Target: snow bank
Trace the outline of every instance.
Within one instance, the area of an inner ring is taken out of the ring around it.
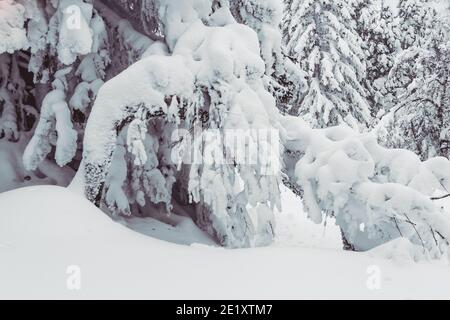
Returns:
[[[352,253],[320,248],[283,246],[279,242],[276,247],[230,250],[202,245],[182,246],[153,239],[135,232],[111,220],[87,200],[65,189],[56,187],[31,187],[0,194],[0,298],[118,299],[251,299],[354,298],[358,299],[421,298],[450,298],[450,273],[447,265],[440,263],[416,263],[391,261],[361,253]],[[80,290],[69,290],[67,284],[73,274],[69,266],[79,267],[81,277]],[[367,285],[373,270],[380,271],[380,288],[371,290]]]

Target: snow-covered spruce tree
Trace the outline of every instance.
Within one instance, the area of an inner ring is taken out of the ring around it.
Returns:
[[[366,61],[367,71],[365,80],[365,84],[369,93],[372,116],[376,116],[379,110],[383,108],[383,97],[386,93],[385,84],[386,78],[394,64],[394,59],[398,50],[396,38],[394,31],[395,27],[394,15],[390,6],[385,5],[384,1],[363,0],[365,1],[355,1],[355,6],[354,15],[357,22],[357,31],[361,38],[366,57]]]
[[[84,177],[87,197],[112,214],[145,214],[159,209],[168,212],[188,212],[197,224],[226,246],[239,247],[270,242],[274,228],[272,209],[279,204],[279,171],[267,173],[267,151],[273,149],[278,153],[278,138],[254,136],[251,130],[274,130],[273,122],[277,113],[274,100],[264,88],[263,78],[267,68],[260,55],[261,51],[257,34],[252,29],[236,22],[227,5],[212,6],[210,1],[163,1],[159,11],[168,50],[168,56],[157,52],[149,54],[101,87],[89,118],[84,141]],[[258,148],[250,151],[254,164],[242,163],[233,149],[223,148],[220,142],[227,139],[226,131],[241,130],[251,142],[258,138]],[[248,211],[249,205],[258,210],[257,223],[253,222]],[[174,150],[179,154],[194,161],[173,161]]]
[[[24,154],[24,163],[27,169],[39,171],[52,159],[60,166],[78,168],[85,125],[90,116],[90,108],[103,81],[113,76],[141,58],[147,56],[172,54],[179,37],[200,17],[212,28],[220,28],[234,22],[228,8],[230,4],[225,1],[146,1],[142,2],[130,1],[113,2],[107,1],[62,1],[41,2],[32,1],[16,4],[21,19],[17,29],[24,34],[29,57],[27,68],[34,73],[34,83],[43,84],[40,101],[35,103],[37,124],[34,134]],[[269,191],[277,188],[276,178],[258,177],[261,170],[260,166],[256,169],[240,169],[250,177],[253,190],[245,192],[256,207],[261,199],[259,211],[267,213],[260,215],[259,226],[254,230],[246,209],[242,207],[244,194],[234,197],[230,206],[225,209],[235,211],[225,222],[207,213],[216,208],[219,213],[228,199],[221,198],[218,204],[214,203],[211,195],[200,195],[207,198],[203,202],[214,208],[198,209],[195,220],[205,229],[218,237],[220,242],[229,245],[249,245],[255,233],[260,238],[259,243],[267,242],[273,235],[273,223],[268,209],[263,208],[266,202],[271,208],[278,203]],[[232,4],[230,8],[239,7],[239,18],[254,26],[261,40],[261,50],[267,61],[261,73],[263,77],[265,69],[273,71],[280,52],[278,40],[282,38],[270,29],[277,30],[277,24],[271,25],[276,17],[270,9],[280,7],[266,1],[268,12],[259,2]],[[170,183],[174,166],[161,167],[160,171],[154,170],[146,176],[147,169],[154,169],[155,163],[137,166],[133,172],[135,197],[127,194],[131,203],[167,202],[166,210],[170,211],[172,205],[170,197],[172,190]],[[207,127],[219,126],[209,124],[210,113],[194,108],[196,115],[183,114],[185,101],[172,98],[169,108],[173,114],[178,107],[182,118],[187,118],[189,123],[200,120],[208,121]],[[196,92],[197,104],[209,104],[211,99],[225,99],[228,88],[217,83],[209,85],[218,97],[206,94],[204,84],[200,83]],[[115,198],[119,193],[119,188],[114,188],[115,177],[111,176],[108,180],[108,191],[104,206],[111,213],[128,213],[125,207],[118,206],[119,201]],[[148,158],[154,160],[156,152],[150,144],[146,143]],[[129,126],[137,137],[143,126],[135,123]],[[261,70],[249,64],[248,74],[258,74]],[[173,187],[189,189],[189,184],[180,182]],[[149,32],[151,39],[132,29],[136,26],[140,31]],[[217,111],[211,122],[218,122],[222,115]],[[130,144],[139,146],[137,138],[130,138]],[[179,193],[179,198],[189,198],[189,193]],[[209,22],[212,10],[217,11],[213,21]],[[190,168],[183,167],[180,174],[189,173]],[[171,115],[169,122],[178,122],[177,118]],[[255,59],[254,65],[259,66],[259,53]],[[7,50],[13,53],[18,50],[17,46]],[[270,98],[262,93],[256,92],[263,95],[263,101]],[[118,20],[118,15],[124,16],[126,20]],[[236,76],[241,77],[242,70],[238,70]],[[237,239],[227,239],[234,233]],[[166,189],[161,184],[163,180],[167,183]],[[257,10],[252,10],[251,5],[258,6]],[[113,174],[121,175],[118,168]],[[256,46],[250,41],[252,51]],[[267,11],[271,16],[263,18]],[[170,160],[166,154],[164,161]],[[24,28],[33,25],[34,29]],[[228,29],[224,33],[233,33]],[[227,234],[230,229],[233,233]]]
[[[367,100],[368,92],[363,85],[366,75],[365,56],[362,47],[362,41],[356,30],[352,1],[333,1],[293,0],[288,5],[286,10],[290,12],[285,18],[283,25],[288,54],[296,60],[307,75],[308,88],[306,93],[288,113],[301,116],[315,127],[326,127],[342,123],[346,123],[355,128],[361,129],[369,126],[371,120],[370,106]]]
[[[1,112],[1,135],[11,141],[19,140],[16,146],[7,148],[17,149],[17,153],[23,153],[24,167],[16,162],[10,164],[18,176],[11,178],[24,184],[49,183],[67,185],[78,167],[81,159],[83,134],[93,101],[99,88],[104,81],[117,74],[140,58],[146,50],[162,52],[167,51],[164,42],[156,41],[135,31],[129,20],[121,19],[117,12],[124,14],[125,11],[119,11],[117,2],[112,5],[107,1],[70,0],[52,1],[4,1],[0,2],[2,8],[1,13],[6,18],[1,20],[2,44],[1,42],[2,97],[1,101],[5,100],[5,112]],[[155,33],[154,39],[158,41],[158,27],[152,20],[147,18],[153,11],[145,11],[151,7],[149,2],[139,2],[145,9],[136,26],[142,29],[152,29]],[[9,181],[0,181],[0,185],[8,185]]]
[[[435,9],[430,4],[430,0],[400,0],[398,7],[398,17],[396,30],[398,39],[400,40],[401,49],[407,49],[412,46],[416,46],[420,47],[426,44],[429,38],[430,34],[434,29],[437,16]]]
[[[86,196],[112,216],[152,215],[158,212],[190,215],[197,224],[216,238],[222,245],[237,247],[270,243],[274,232],[273,209],[280,206],[279,196],[280,170],[275,170],[278,157],[267,159],[278,152],[278,137],[255,134],[255,130],[278,131],[284,148],[299,155],[300,161],[294,157],[286,174],[305,190],[304,200],[310,216],[316,223],[323,214],[335,216],[350,244],[357,250],[363,250],[402,235],[433,253],[444,252],[448,237],[448,220],[428,198],[432,193],[448,188],[448,161],[439,157],[423,163],[408,152],[382,149],[375,141],[343,127],[315,131],[297,117],[284,116],[278,109],[291,105],[292,97],[285,96],[287,80],[292,81],[292,74],[302,78],[301,63],[292,64],[279,47],[279,4],[271,1],[153,0],[139,1],[77,0],[17,2],[2,0],[0,4],[10,12],[7,24],[0,24],[2,35],[20,34],[2,43],[2,95],[23,102],[14,104],[18,115],[22,109],[38,118],[36,133],[25,154],[25,164],[39,167],[51,160],[76,168],[82,150],[83,159],[76,181],[81,182]],[[248,157],[255,162],[241,162],[242,154],[217,142],[227,140],[229,130],[247,138]],[[81,33],[69,37],[71,29],[64,22],[81,22]],[[22,118],[18,116],[18,135],[23,138]],[[15,64],[19,66],[20,76],[10,76]],[[337,58],[334,71],[346,66]],[[74,9],[80,9],[79,19],[72,20]],[[13,131],[8,119],[4,136]],[[33,72],[34,80],[24,73],[27,69]],[[8,82],[22,82],[21,86],[6,84],[4,78]],[[324,57],[333,52],[324,47]]]
[[[416,48],[411,48],[403,52],[400,56],[390,75],[388,84],[392,87],[397,88],[397,94],[399,101],[383,119],[377,129],[380,142],[389,147],[406,148],[416,153],[424,160],[434,156],[440,156],[449,157],[448,146],[450,139],[450,71],[449,67],[450,61],[450,43],[447,39],[443,39],[442,34],[437,34],[428,49]]]
[[[432,6],[430,1],[426,0],[410,0],[406,1],[401,1],[398,6],[392,29],[395,35],[397,51],[395,61],[399,67],[396,67],[394,72],[391,68],[381,93],[383,97],[380,99],[382,106],[378,118],[380,119],[402,101],[402,96],[411,82],[415,78],[414,71],[414,51],[428,49],[436,39],[436,35],[442,31],[442,25],[441,18]],[[407,53],[403,53],[406,49]]]
[[[341,126],[324,129],[312,129],[301,119],[294,117],[287,117],[282,119],[285,141],[292,148],[300,151],[305,154],[296,165],[295,175],[304,190],[303,200],[309,216],[314,222],[320,223],[329,216],[334,217],[348,244],[353,250],[364,251],[391,240],[402,237],[408,239],[424,251],[420,253],[437,257],[447,252],[450,238],[450,218],[447,212],[443,212],[430,198],[437,193],[448,193],[450,186],[450,162],[444,158],[434,158],[422,163],[418,156],[409,151],[397,149],[391,150],[379,146],[373,134],[359,134],[348,127]]]
[[[0,93],[0,139],[1,149],[0,156],[2,160],[3,172],[0,176],[0,190],[4,191],[25,185],[44,183],[57,183],[63,185],[68,184],[73,175],[73,171],[59,168],[50,161],[45,161],[35,173],[25,169],[21,160],[23,152],[30,138],[39,115],[39,106],[43,98],[48,91],[47,85],[33,81],[34,76],[32,71],[37,70],[37,65],[48,65],[48,61],[42,61],[38,62],[32,58],[33,54],[46,47],[46,43],[42,37],[43,29],[48,28],[42,16],[43,12],[35,1],[16,1],[2,0],[0,4],[0,82],[1,86]]]
[[[266,66],[260,57],[260,50],[256,33],[234,22],[227,7],[222,7],[204,16],[196,17],[169,41],[172,45],[168,56],[149,55],[106,83],[100,90],[88,123],[85,139],[83,174],[87,197],[110,212],[129,214],[144,213],[158,209],[189,212],[198,224],[217,238],[221,244],[231,246],[244,246],[254,243],[254,237],[259,238],[256,243],[267,243],[271,238],[273,226],[271,204],[278,203],[278,177],[260,175],[261,165],[221,164],[220,157],[237,157],[228,149],[213,150],[189,143],[191,135],[204,137],[205,131],[196,132],[195,123],[204,128],[217,128],[218,137],[224,137],[225,130],[258,127],[279,129],[284,146],[304,154],[294,173],[298,181],[305,189],[305,201],[310,217],[319,223],[323,214],[335,216],[347,239],[356,250],[364,250],[395,238],[403,236],[435,255],[445,252],[449,236],[449,221],[429,199],[429,194],[448,186],[448,161],[440,158],[423,163],[410,152],[382,149],[370,136],[360,136],[347,127],[313,130],[298,117],[283,116],[276,109],[275,101],[263,87]],[[175,149],[182,157],[196,155],[201,159],[210,158],[212,162],[185,164],[171,161]],[[247,212],[248,204],[258,209],[258,224],[253,224]],[[175,145],[171,139],[176,130],[186,129],[187,135],[175,135]],[[187,22],[186,17],[175,15]],[[166,9],[177,10],[178,6]]]
[[[317,222],[322,221],[322,215],[334,216],[343,233],[343,237],[348,247],[357,250],[365,250],[398,237],[405,237],[437,255],[445,251],[448,244],[448,220],[445,215],[437,209],[429,198],[437,190],[447,192],[445,169],[435,175],[427,173],[415,178],[416,182],[410,184],[409,178],[402,175],[412,175],[416,172],[425,171],[419,161],[411,153],[385,150],[376,145],[373,137],[356,137],[348,140],[344,139],[346,135],[355,136],[354,131],[341,128],[328,129],[318,135],[314,133],[309,134],[305,131],[301,134],[293,132],[291,137],[297,134],[303,138],[286,143],[291,152],[297,151],[301,156],[292,179],[298,178],[298,183],[304,191],[303,196],[306,207],[311,217]],[[347,158],[351,169],[355,166],[355,160],[363,159],[365,155],[369,169],[366,176],[343,169]],[[371,149],[358,151],[350,146],[360,139]],[[447,162],[443,160],[433,160],[437,163],[432,171],[444,167]],[[431,189],[416,191],[425,180],[427,186],[434,185]],[[299,121],[292,126],[294,130],[307,126]],[[417,164],[402,170],[403,161]],[[394,40],[391,33],[390,48],[394,50]],[[417,203],[406,200],[418,198]],[[376,195],[386,194],[377,200]],[[287,172],[292,175],[293,167]],[[358,191],[360,184],[365,186]],[[290,127],[288,122],[283,128]],[[338,144],[341,139],[346,141]],[[324,160],[330,155],[330,160]],[[342,176],[336,173],[342,171]],[[414,213],[414,218],[409,217]],[[374,170],[370,169],[373,164]]]

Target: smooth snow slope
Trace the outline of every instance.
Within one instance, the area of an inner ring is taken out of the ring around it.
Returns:
[[[372,257],[374,254],[344,252],[336,248],[327,241],[324,246],[316,239],[307,244],[308,239],[300,237],[301,241],[288,240],[285,233],[272,247],[234,250],[202,245],[183,246],[155,239],[136,232],[114,222],[84,198],[64,188],[47,187],[31,187],[0,194],[0,298],[61,298],[65,299],[94,298],[204,299],[225,298],[264,298],[268,299],[303,298],[450,298],[450,267],[442,262],[425,262],[415,263],[407,260],[395,261]],[[71,290],[67,288],[67,267],[75,264],[81,268],[81,290]],[[374,264],[381,273],[381,289],[371,291],[366,284]],[[295,226],[291,213],[281,218],[281,231],[285,230]],[[334,237],[334,231],[325,237]]]

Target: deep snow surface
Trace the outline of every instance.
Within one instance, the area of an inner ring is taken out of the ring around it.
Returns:
[[[162,241],[134,231],[114,222],[85,199],[67,189],[57,187],[42,186],[26,188],[0,194],[0,298],[59,298],[68,299],[91,298],[211,299],[220,298],[242,299],[323,298],[450,298],[450,267],[443,261],[431,261],[413,262],[406,253],[395,260],[383,258],[393,245],[367,253],[343,252],[340,247],[338,230],[329,222],[327,227],[313,225],[304,219],[296,198],[285,190],[283,196],[284,212],[278,214],[278,238],[273,246],[262,248],[230,250],[203,244],[181,245]],[[159,235],[164,234],[161,228],[168,229],[168,239],[176,240],[188,232],[192,242],[194,237],[205,240],[198,230],[184,226],[170,228],[162,223],[149,220],[138,224],[136,220],[129,225],[137,229],[150,228]],[[81,290],[69,290],[67,268],[73,265],[78,266],[81,273]],[[369,289],[367,284],[374,270],[380,271],[380,289]],[[405,250],[404,241],[395,244]]]

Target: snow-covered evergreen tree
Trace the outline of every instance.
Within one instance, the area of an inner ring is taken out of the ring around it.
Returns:
[[[163,214],[169,221],[173,214],[187,215],[221,245],[235,247],[268,244],[274,238],[275,223],[273,212],[281,207],[279,185],[283,180],[301,195],[311,218],[319,223],[324,215],[335,217],[350,247],[365,250],[398,237],[404,237],[435,255],[444,254],[450,236],[449,221],[429,198],[450,188],[449,163],[446,158],[435,158],[422,162],[412,152],[386,149],[378,145],[374,136],[355,132],[371,125],[372,90],[388,71],[398,97],[406,106],[396,105],[399,128],[420,129],[406,136],[426,140],[427,151],[416,150],[407,143],[399,144],[426,156],[446,154],[448,103],[448,30],[436,28],[426,43],[416,39],[391,68],[393,47],[389,11],[383,8],[373,11],[369,1],[294,0],[286,5],[282,30],[282,6],[280,0],[74,0],[22,1],[0,0],[0,133],[8,147],[16,145],[23,157],[25,168],[13,163],[25,186],[25,177],[66,177],[61,179],[37,181],[66,185],[77,169],[75,183],[80,185],[86,197],[116,219]],[[316,127],[342,126],[313,130],[302,118]]]
[[[390,6],[385,5],[384,1],[365,0],[355,2],[356,7],[354,13],[357,24],[357,30],[362,40],[364,51],[365,50],[367,71],[365,80],[365,84],[369,92],[371,112],[375,118],[379,110],[383,108],[383,98],[387,91],[384,86],[386,78],[390,71],[394,63],[394,59],[398,50],[396,43],[396,37],[394,31],[394,15]]]
[[[265,85],[269,91],[277,99],[277,105],[281,112],[288,112],[300,99],[305,92],[307,86],[306,81],[306,75],[300,67],[285,52],[285,46],[282,40],[280,25],[282,21],[284,8],[282,0],[268,0],[264,1],[256,0],[232,0],[230,9],[238,22],[248,25],[257,32],[260,40],[261,50],[261,54],[266,64]]]
[[[26,12],[24,7],[20,4],[13,1],[2,1],[0,4],[0,106],[0,138],[5,138],[9,140],[14,141],[19,139],[19,131],[29,129],[28,116],[33,114],[36,116],[32,106],[28,105],[30,102],[30,89],[23,77],[24,69],[21,61],[27,57],[24,53],[13,55],[12,53],[18,50],[26,49],[29,45],[24,27],[26,18]]]
[[[429,39],[430,34],[434,29],[437,16],[435,9],[431,5],[431,0],[400,0],[398,7],[397,35],[402,49],[407,49],[413,46],[422,46],[426,44]]]
[[[24,153],[24,170],[18,167],[21,176],[32,176],[37,179],[28,183],[39,183],[39,179],[33,173],[38,172],[38,177],[52,175],[49,166],[55,170],[53,162],[64,169],[56,174],[64,173],[64,181],[68,181],[78,167],[81,160],[83,133],[92,104],[99,89],[107,79],[117,74],[139,59],[148,48],[162,52],[167,51],[163,42],[152,39],[136,31],[128,20],[119,19],[118,3],[84,0],[38,1],[5,1],[1,2],[6,25],[0,27],[0,31],[5,35],[2,51],[6,51],[2,56],[2,79],[5,78],[3,95],[6,107],[1,119],[2,135],[11,140],[21,140],[17,147],[20,149],[24,143],[28,145]],[[143,5],[139,19],[142,23],[136,25],[142,29],[152,28],[156,35],[159,30],[147,17],[153,13],[143,9],[150,9],[150,2],[138,2]],[[32,137],[22,134],[28,130],[33,133]],[[14,101],[17,106],[14,111],[11,106]]]
[[[296,0],[289,2],[286,9],[290,12],[285,18],[283,25],[285,38],[289,55],[293,57],[307,75],[308,88],[306,93],[288,113],[301,116],[315,127],[326,127],[342,123],[346,123],[355,128],[363,129],[369,126],[371,120],[370,107],[367,99],[368,93],[363,84],[366,76],[365,56],[362,46],[362,40],[356,29],[352,1],[327,1]]]
[[[386,77],[393,66],[396,50],[396,38],[394,32],[394,15],[390,6],[385,5],[384,1],[365,0],[356,2],[355,17],[357,24],[357,31],[361,38],[366,55],[366,61],[367,69],[366,78],[371,87],[376,86],[379,91],[380,84],[375,83],[378,79]]]
[[[71,163],[77,152],[77,148],[82,149],[76,142],[81,140],[84,124],[84,120],[89,112],[89,105],[95,98],[95,94],[105,78],[105,69],[109,62],[108,41],[104,22],[90,1],[73,0],[47,1],[7,1],[0,2],[1,12],[5,17],[0,26],[2,37],[2,51],[7,51],[1,55],[2,65],[2,98],[5,102],[1,118],[1,135],[11,140],[19,140],[18,149],[30,139],[27,131],[34,131],[24,155],[25,171],[19,175],[27,176],[26,171],[40,171],[39,176],[51,174],[49,167],[52,158],[60,167]],[[73,176],[73,170],[55,170],[59,174],[63,172]],[[20,165],[14,164],[19,174],[21,170]],[[72,168],[76,170],[77,164],[73,163]]]
[[[448,144],[450,136],[449,126],[450,102],[450,75],[449,71],[450,55],[450,42],[441,32],[434,35],[434,39],[430,40],[429,49],[419,48],[411,48],[405,51],[400,55],[396,64],[391,72],[388,84],[395,89],[399,101],[385,117],[378,128],[379,140],[384,144],[390,147],[406,148],[415,152],[424,160],[434,156],[441,156],[448,157]]]
[[[118,76],[112,79],[101,88],[88,123],[84,145],[84,175],[88,197],[113,214],[137,214],[160,207],[168,213],[182,206],[190,213],[195,222],[225,246],[238,246],[265,243],[273,237],[273,220],[270,208],[279,204],[277,171],[267,175],[260,162],[265,159],[264,149],[256,150],[257,163],[253,164],[242,164],[236,160],[222,164],[223,160],[238,157],[232,150],[203,146],[211,137],[206,129],[213,130],[219,139],[211,142],[225,141],[226,130],[245,130],[272,129],[268,115],[276,111],[273,98],[264,90],[263,75],[273,67],[272,57],[276,58],[276,51],[269,48],[264,33],[258,32],[259,39],[251,29],[236,23],[227,5],[213,6],[206,0],[199,6],[169,2],[163,5],[160,17],[168,46],[169,57],[149,51],[144,58]],[[202,159],[209,158],[209,162],[175,163],[171,154],[173,147],[185,154],[199,154]],[[247,212],[249,203],[264,213],[255,226]],[[278,146],[278,140],[270,139],[264,143],[270,149]],[[171,136],[182,130],[189,136],[181,135],[175,144]],[[187,143],[193,130],[195,140],[200,139],[200,145]],[[266,55],[266,63],[259,57],[264,50],[275,53]],[[116,110],[105,118],[106,109]],[[203,131],[195,137],[196,126]],[[260,41],[268,47],[259,46]],[[258,137],[249,136],[250,141]]]

